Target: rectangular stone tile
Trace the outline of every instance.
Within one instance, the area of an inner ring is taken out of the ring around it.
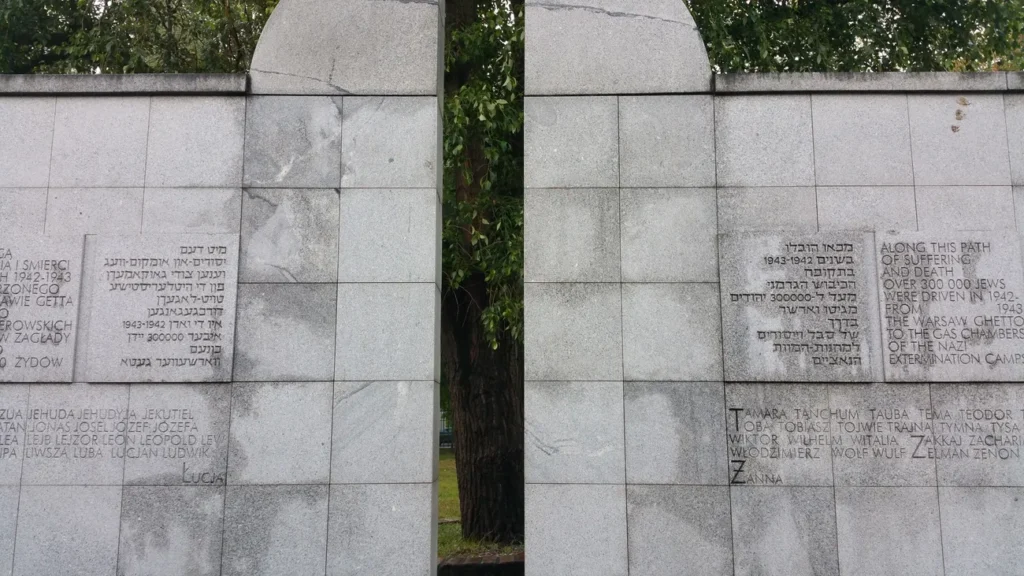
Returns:
[[[88,334],[87,380],[91,382],[174,382],[231,381],[238,261],[238,237],[234,235],[196,235],[100,236],[95,239],[93,261],[87,264],[93,269],[91,312]]]
[[[334,394],[334,420],[332,437],[331,480],[334,484],[429,483],[435,478],[435,454],[436,442],[435,424],[439,385],[432,381],[415,382],[336,382]]]
[[[617,282],[620,278],[620,250],[619,191],[613,188],[599,189],[538,189],[525,191],[524,222],[524,243],[525,251],[524,274],[526,282]]]
[[[621,185],[625,187],[710,187],[715,185],[714,114],[713,98],[709,95],[671,96],[652,95],[648,96],[624,96],[619,98],[619,149],[621,168]]]
[[[1011,171],[1011,180],[1014,185],[1024,185],[1024,94],[1005,94],[1004,98]],[[1024,79],[1024,73],[1017,76]]]
[[[338,275],[338,225],[339,203],[337,190],[257,189],[246,189],[242,199],[240,282],[336,282]]]
[[[340,97],[318,96],[249,96],[246,101],[246,124],[243,187],[314,188],[336,188],[341,178],[342,101]]]
[[[791,188],[718,188],[718,229],[719,233],[758,231],[786,231],[811,233],[818,230],[816,192],[813,187]]]
[[[18,515],[17,539],[13,575],[18,576],[108,576],[116,572],[118,557],[118,538],[122,490],[121,486],[25,486],[22,490]]]
[[[717,202],[715,189],[622,189],[620,193],[621,221],[621,258],[622,280],[629,282],[716,282],[718,278],[717,253]]]
[[[1024,354],[1020,353],[1018,343],[1024,328],[1020,297],[1024,292],[1019,241],[1015,232],[945,232],[932,232],[879,234],[876,239],[879,279],[879,308],[882,319],[882,339],[886,352],[883,361],[887,382],[1024,381]]]
[[[916,192],[916,197],[919,231],[979,230],[1015,229],[1014,205],[1011,186],[963,187],[918,186]]]
[[[1017,488],[939,488],[939,494],[941,511],[943,555],[946,574],[955,574],[965,576],[984,576],[994,574],[1013,574],[1019,572],[1024,564],[1024,549],[1019,545],[1024,538],[1024,524],[1021,520],[1024,509],[1024,490]]]
[[[1024,426],[1024,386],[1017,384],[950,384],[931,386],[931,395],[934,445],[927,455],[936,460],[939,486],[960,487],[993,486],[1024,486],[1024,460],[1020,443],[1021,431]]]
[[[12,97],[0,99],[0,126],[4,126],[4,137],[0,143],[0,187],[43,187],[48,186],[51,149],[53,138],[55,107],[55,97]]]
[[[525,187],[530,188],[585,187],[615,187],[619,186],[618,113],[617,98],[612,96],[578,96],[574,97],[540,98],[536,97],[525,99],[525,173]]]
[[[829,391],[833,469],[836,486],[932,486],[936,484],[935,460],[931,455],[933,447],[930,392],[927,385],[893,385],[889,384],[851,385],[831,385]]]
[[[440,254],[437,245],[439,234],[439,204],[435,188],[421,189],[343,189],[340,196],[340,234],[338,263],[339,267],[338,282],[435,282]]]
[[[581,381],[596,380],[621,381],[623,376],[622,357],[622,309],[621,286],[617,284],[525,284],[524,296],[525,380],[552,380]]]
[[[124,473],[124,457],[120,449],[124,444],[128,418],[128,385],[35,385],[30,389],[29,407],[22,479],[22,485],[122,485]]]
[[[777,234],[722,234],[719,239],[722,317],[727,381],[824,381],[867,382],[880,380],[879,353],[872,235],[863,233],[831,232],[808,236]]]
[[[146,187],[236,187],[241,185],[246,101],[243,97],[190,97],[153,97],[149,129],[146,180]]]
[[[438,140],[437,99],[433,97],[374,96],[370,97],[346,97],[343,102],[342,153],[341,186],[345,188],[427,188],[437,186]]]
[[[46,188],[0,188],[0,221],[5,223],[5,232],[19,234],[42,234],[45,228],[46,206],[48,192]]]
[[[17,485],[21,483],[22,467],[25,457],[26,427],[29,417],[29,386],[4,384],[0,388],[0,486],[11,485]],[[3,556],[0,552],[0,566],[3,566],[2,561]]]
[[[719,382],[626,382],[624,386],[626,476],[628,484],[666,484],[725,485],[728,480],[728,463],[721,431],[725,422],[724,395],[723,385]]]
[[[897,186],[915,184],[911,152],[910,124],[906,95],[863,95],[813,94],[812,99],[814,138],[815,174],[817,186]]]
[[[223,576],[276,576],[280,574],[294,574],[304,576],[323,575],[325,571],[328,519],[328,486],[232,486],[227,488],[225,511]]]
[[[940,534],[937,488],[848,488],[836,487],[836,511],[840,569],[842,574],[896,574],[908,576],[941,576],[944,572]]]
[[[336,380],[436,380],[435,348],[437,341],[437,312],[439,308],[439,295],[434,284],[342,284],[338,286],[338,312],[335,375]]]
[[[1020,233],[1024,233],[1024,186],[1015,186],[1013,189],[1013,200],[1015,208],[1015,212],[1016,230]]]
[[[145,182],[148,125],[150,117],[150,97],[111,97],[69,97],[57,99],[50,169],[49,186],[63,188],[86,187],[143,187]]]
[[[240,219],[242,200],[242,191],[238,188],[148,188],[145,192],[143,207],[142,232],[147,234],[154,233],[195,234],[238,234],[240,229]]]
[[[334,378],[337,286],[332,284],[245,284],[238,286],[239,302],[234,379],[238,381],[330,381]]]
[[[333,385],[327,382],[301,383],[235,383],[232,396],[230,449],[228,463],[228,484],[328,484],[330,476],[331,426],[333,404]]]
[[[628,486],[627,491],[629,549],[629,576],[668,576],[678,574],[682,567],[689,567],[689,573],[710,576],[728,576],[733,574],[732,541],[729,496],[729,489],[725,487],[693,486]]]
[[[526,576],[547,576],[553,574],[600,574],[606,576],[626,576],[630,573],[627,560],[626,487],[621,485],[558,485],[528,484],[525,489],[526,539],[531,542],[530,559],[526,564]]]
[[[828,387],[824,385],[796,384],[727,384],[725,388],[726,396],[726,432],[730,471],[730,484],[734,486],[833,486],[833,471],[829,433],[830,427]]]
[[[224,493],[224,487],[125,487],[123,492],[117,574],[127,576],[220,576],[221,563]]]
[[[745,576],[781,576],[802,575],[839,576],[834,493],[831,487],[744,487],[731,490],[731,502],[735,560],[735,574]]]
[[[809,95],[785,95],[781,96],[750,96],[718,97],[715,102],[716,138],[718,185],[724,187],[813,186],[815,182],[811,99]]]
[[[1003,97],[999,94],[935,94],[931,95],[909,95],[909,100],[915,179],[917,186],[994,185],[1011,185]]]
[[[616,382],[526,382],[524,394],[525,410],[525,479],[528,484],[622,484],[625,480],[625,469],[623,433],[623,384]]]
[[[230,418],[231,385],[183,384],[134,384],[130,391],[128,426],[126,433],[124,483],[134,485],[154,485],[221,486],[226,484],[228,444],[228,429]]]
[[[435,484],[403,484],[399,485],[336,485],[331,487],[327,561],[327,576],[361,576],[365,574],[384,576],[428,576],[434,573],[437,561],[433,542],[434,534],[432,512],[436,498]]]
[[[625,380],[656,381],[714,381],[722,379],[721,330],[721,312],[719,306],[718,286],[714,284],[651,284],[622,284],[622,307],[624,376]]]
[[[15,539],[20,493],[20,486],[0,486],[0,574],[7,576],[12,575],[15,547]]]
[[[914,187],[817,187],[818,223],[821,231],[857,230],[862,231],[889,230],[918,230],[918,214]]]
[[[140,188],[49,188],[47,199],[45,229],[47,235],[56,236],[88,234],[128,234],[140,232],[142,227],[144,190]]]
[[[81,283],[84,242],[83,236],[45,237],[36,235],[22,236],[3,234],[0,238],[0,382],[72,382]]]

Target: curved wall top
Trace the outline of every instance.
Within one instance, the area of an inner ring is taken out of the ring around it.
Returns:
[[[438,87],[439,0],[281,0],[265,27],[254,54],[250,73],[252,92],[257,94],[390,95],[436,95]]]
[[[526,0],[526,16],[529,32],[526,36],[526,94],[533,95],[577,94],[623,94],[709,92],[711,82],[711,70],[705,47],[694,20],[682,0]]]

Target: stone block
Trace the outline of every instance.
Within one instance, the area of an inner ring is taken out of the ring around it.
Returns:
[[[810,236],[777,234],[722,234],[719,239],[722,314],[726,381],[814,382],[819,381],[870,382],[880,380],[878,328],[872,235],[858,232],[830,232]]]
[[[622,189],[621,194],[621,258],[622,280],[629,282],[714,282],[718,281],[717,256],[717,209],[716,192],[712,189]]]
[[[46,209],[45,231],[47,235],[114,234],[128,234],[141,232],[143,209],[144,188],[95,188],[85,189],[49,188]]]
[[[337,287],[331,284],[244,284],[239,286],[239,302],[236,355],[233,378],[238,381],[331,381],[334,376]]]
[[[241,97],[156,97],[152,99],[145,178],[147,187],[236,187],[241,185],[246,101]]]
[[[223,486],[226,482],[231,392],[230,384],[211,385],[203,384],[134,384],[130,389],[128,427],[126,434],[124,484],[152,486]]]
[[[0,236],[0,363],[0,382],[72,382],[81,283],[84,240],[81,236],[49,237],[37,236],[18,236],[6,234]]]
[[[38,235],[44,233],[45,225],[47,194],[47,188],[0,188],[0,221],[5,222],[5,229],[6,233]]]
[[[659,96],[623,96],[619,98],[619,150],[621,177],[620,184],[624,187],[714,187],[716,182],[713,98],[709,95],[675,96]]]
[[[769,73],[732,73],[715,75],[715,93],[823,92],[951,92],[955,91],[970,92],[983,92],[1002,91],[1007,88],[1007,72],[979,72],[973,73],[945,72],[773,72]]]
[[[584,187],[615,187],[619,186],[618,127],[618,104],[615,96],[581,96],[553,98],[526,98],[525,103],[525,187],[530,188]]]
[[[935,94],[931,95],[910,95],[909,99],[915,180],[917,186],[976,186],[989,185],[1004,186],[1011,185],[1006,125],[1002,94]]]
[[[439,240],[440,210],[435,188],[425,189],[345,189],[340,192],[340,234],[338,264],[338,282],[436,282],[440,252],[437,245]]]
[[[839,576],[834,496],[832,488],[745,487],[732,490],[731,501],[736,575],[781,576],[808,574],[827,576]]]
[[[439,304],[439,294],[434,284],[393,283],[389,284],[342,284],[338,286],[338,311],[335,379],[340,380],[407,380],[414,381],[437,380],[435,352]]]
[[[840,569],[842,574],[897,574],[909,576],[940,576],[944,573],[940,535],[937,488],[919,487],[844,488],[836,487],[836,515]]]
[[[1011,91],[1020,91],[1024,90],[1024,72],[1006,72],[1007,80],[1007,88]]]
[[[345,188],[429,188],[437,185],[438,140],[437,99],[433,97],[345,97],[343,105],[343,129],[341,186]]]
[[[365,574],[384,576],[428,576],[436,570],[437,557],[429,552],[434,549],[433,509],[436,498],[435,484],[390,484],[386,485],[335,485],[331,487],[327,559],[327,575],[332,576],[361,576]]]
[[[29,416],[29,395],[30,387],[26,386],[5,384],[0,387],[0,405],[3,409],[0,413],[0,458],[0,487],[21,484],[22,468],[25,457],[25,431]],[[0,545],[0,559],[4,558],[2,545]],[[4,516],[0,511],[0,526],[2,526]]]
[[[816,190],[812,187],[792,188],[718,188],[718,229],[720,233],[733,232],[780,231],[812,233],[818,231]]]
[[[148,128],[150,115],[150,97],[75,97],[57,99],[50,169],[49,186],[60,188],[91,187],[143,187],[145,182]]]
[[[721,312],[719,306],[718,286],[714,284],[682,284],[650,283],[650,284],[622,284],[623,366],[625,380],[656,381],[713,381],[722,379],[721,328]]]
[[[1015,186],[1013,189],[1013,199],[1015,208],[1015,215],[1016,227],[1018,231],[1024,231],[1024,186]],[[1022,207],[1020,209],[1016,209],[1018,205]]]
[[[46,187],[49,182],[51,147],[53,140],[55,109],[55,97],[15,97],[0,99],[0,126],[4,126],[4,137],[0,145],[0,187]]]
[[[127,576],[175,576],[186,574],[193,576],[220,576],[221,563],[224,497],[224,487],[179,487],[124,487],[121,509],[120,545],[118,549],[117,574]]]
[[[247,187],[282,188],[334,188],[339,185],[341,176],[342,102],[341,97],[252,96],[247,98],[243,185]]]
[[[0,486],[0,574],[11,576],[12,572],[15,548],[15,539],[20,493],[20,488],[16,486]]]
[[[531,484],[622,484],[625,480],[625,462],[623,432],[623,385],[619,382],[526,382],[524,395],[525,411],[525,480]]]
[[[1011,180],[1014,185],[1024,185],[1024,94],[1006,94],[1004,98],[1011,172]],[[1021,87],[1024,88],[1024,73],[1018,74],[1021,79]]]
[[[622,356],[622,308],[621,287],[617,284],[525,284],[524,296],[525,380],[621,381],[623,377]]]
[[[188,189],[148,188],[145,192],[143,207],[142,232],[146,234],[158,233],[179,234],[238,234],[240,229],[240,219],[242,200],[242,191],[238,188],[218,188]]]
[[[238,262],[238,236],[223,234],[205,235],[100,236],[95,239],[93,260],[86,264],[92,268],[91,311],[87,340],[87,382],[222,382],[231,380]]]
[[[26,429],[43,431],[26,436],[26,458],[24,462],[21,483],[27,485],[103,485],[119,486],[123,483],[124,463],[123,453],[117,449],[124,441],[128,418],[128,385],[62,385],[33,385],[30,391],[29,406],[31,411],[26,419]],[[77,432],[84,429],[89,432]]]
[[[820,186],[913,186],[914,178],[911,151],[910,127],[906,95],[898,94],[863,95],[815,94],[812,98],[815,170],[816,184]]]
[[[242,199],[241,242],[241,261],[238,278],[242,282],[337,282],[339,196],[337,190],[247,189]]]
[[[728,480],[728,464],[721,433],[725,419],[723,384],[719,382],[627,382],[624,386],[626,475],[628,484],[660,484],[725,485]]]
[[[524,273],[526,282],[617,282],[620,278],[620,255],[619,194],[617,189],[538,189],[525,191],[524,228],[525,261]]]
[[[435,424],[440,386],[432,381],[416,382],[335,382],[331,478],[333,484],[429,483],[435,478],[435,461],[436,441]]]
[[[223,576],[276,576],[280,574],[292,574],[296,576],[322,576],[325,572],[328,519],[328,486],[232,486],[227,488],[225,508],[224,553],[222,572]]]
[[[818,224],[821,231],[847,231],[918,230],[918,212],[914,187],[819,187],[817,191]]]
[[[826,444],[830,427],[828,389],[826,385],[792,384],[727,384],[725,388],[727,452],[729,456],[730,484],[734,486],[833,486],[833,469],[830,447]]]
[[[704,576],[725,576],[733,574],[732,542],[729,496],[729,489],[725,487],[695,486],[628,486],[627,493],[629,548],[629,576],[666,576],[678,574],[681,567],[689,567],[688,573]]]
[[[810,95],[752,96],[721,97],[716,100],[716,140],[718,185],[724,187],[811,186],[815,185],[811,103]]]
[[[27,486],[22,488],[18,513],[17,537],[13,574],[17,576],[36,576],[43,574],[54,576],[108,576],[116,572],[118,556],[118,537],[122,495],[121,486]]]
[[[547,576],[553,574],[599,574],[607,576],[626,576],[629,572],[627,556],[626,487],[621,485],[559,485],[527,484],[525,489],[526,539],[531,542],[530,559],[526,564],[526,576]]]
[[[933,443],[921,452],[935,460],[939,486],[961,487],[1024,486],[1024,464],[1020,447],[1014,444],[1022,426],[1021,417],[1024,406],[1024,387],[1012,384],[950,384],[931,386],[931,395],[933,431]]]
[[[242,95],[246,93],[247,77],[246,73],[182,73],[118,74],[5,74],[0,81],[0,93],[6,94],[58,94],[67,95],[136,94],[162,93],[167,94],[233,94]]]
[[[1015,229],[1014,205],[1011,186],[1001,186],[970,187],[962,186],[919,186],[916,191],[918,222],[918,229],[922,231],[939,232],[954,230],[1011,230]]]
[[[325,382],[307,383],[250,383],[233,385],[230,450],[228,462],[228,484],[328,484],[330,475],[331,429],[333,402],[333,384]]]
[[[946,573],[967,576],[983,576],[991,574],[1012,574],[1018,572],[1024,564],[1024,550],[1018,545],[1024,538],[1024,524],[1020,521],[1024,508],[1024,490],[1017,488],[940,488],[939,493],[942,521],[943,560]]]

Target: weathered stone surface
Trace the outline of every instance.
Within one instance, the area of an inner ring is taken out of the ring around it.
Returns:
[[[1011,186],[979,186],[975,187],[957,186],[918,186],[916,190],[918,225],[919,231],[940,232],[955,230],[1011,230],[1015,228],[1014,207]]]
[[[942,515],[942,532],[943,558],[946,574],[956,574],[968,576],[982,576],[990,574],[1011,574],[1019,570],[1024,563],[1024,550],[1019,545],[1024,535],[1024,531],[1020,519],[1024,509],[1024,490],[1017,488],[939,488],[939,498]]]
[[[735,574],[746,576],[785,576],[801,574],[828,576],[839,576],[839,569],[836,548],[836,528],[833,489],[829,487],[816,488],[746,487],[732,490],[731,499],[733,532],[735,555]]]
[[[145,180],[147,187],[232,187],[241,185],[246,99],[239,97],[192,97],[160,97],[152,99]]]
[[[1007,86],[1010,91],[1020,91],[1024,90],[1024,72],[1007,72]]]
[[[82,236],[49,237],[4,235],[0,237],[0,319],[0,382],[72,382],[81,283],[84,240]]]
[[[789,96],[750,96],[718,98],[715,105],[716,123],[718,185],[728,187],[758,186],[811,186],[815,185],[812,127],[811,100],[807,95]]]
[[[931,400],[933,411],[933,442],[926,454],[936,461],[939,486],[959,487],[996,486],[1024,486],[1024,461],[1019,439],[1024,423],[1024,387],[1013,384],[951,384],[931,386]]]
[[[338,234],[338,192],[334,190],[302,190],[246,189],[242,199],[240,282],[335,282],[337,278]]]
[[[9,234],[40,234],[44,232],[47,197],[47,188],[0,188],[0,221],[5,222],[5,231]]]
[[[240,229],[240,217],[242,201],[242,190],[237,188],[146,188],[143,206],[142,231],[145,234],[160,233],[181,234],[238,234]]]
[[[4,126],[4,136],[0,145],[0,187],[47,187],[49,180],[50,160],[54,126],[55,106],[55,98],[2,98],[0,102],[0,126]]]
[[[723,233],[730,232],[783,231],[812,233],[818,230],[815,187],[772,187],[770,188],[718,188],[718,232]]]
[[[914,187],[817,187],[817,193],[818,223],[821,231],[857,230],[862,231],[905,230],[918,230],[918,212]]]
[[[91,310],[88,338],[87,380],[93,382],[169,382],[230,381],[233,352],[238,256],[238,237],[233,235],[163,235],[159,236],[101,236],[96,238],[94,259],[90,264],[93,276]]]
[[[620,193],[621,219],[621,268],[622,280],[628,282],[716,282],[718,278],[717,251],[717,202],[715,189],[622,189]],[[532,247],[526,250],[526,258],[530,258]],[[525,225],[530,226],[531,220],[528,216]]]
[[[142,187],[145,182],[147,140],[151,99],[143,97],[111,97],[87,98],[58,98],[56,105],[56,118],[53,138],[49,182],[50,187]]]
[[[227,490],[225,514],[223,576],[275,576],[281,574],[293,574],[297,576],[316,576],[325,574],[328,518],[328,486],[229,486]]]
[[[127,576],[176,576],[184,574],[199,576],[216,576],[220,574],[224,501],[224,487],[180,487],[124,487],[121,507],[120,545],[118,549],[118,573]]]
[[[1014,185],[1024,185],[1024,94],[1008,94],[1004,96],[1011,170],[1011,179]],[[1014,75],[1021,78],[1021,88],[1024,89],[1024,73]]]
[[[915,184],[911,155],[910,126],[905,95],[838,95],[816,94],[812,96],[815,171],[816,183],[820,186],[894,186]]]
[[[0,94],[56,94],[64,96],[72,95],[127,94],[229,94],[244,95],[246,91],[247,74],[135,74],[28,74],[24,75],[6,74],[0,77]]]
[[[13,385],[6,384],[0,387],[0,408],[4,409],[0,417],[0,486],[17,485],[21,483],[22,467],[25,457],[26,424],[29,417],[29,386]],[[2,545],[0,545],[0,559],[4,558]],[[0,526],[2,526],[4,516],[0,511]]]
[[[617,282],[620,278],[620,251],[619,194],[617,189],[538,189],[525,191],[524,224],[524,237],[525,253],[524,274],[526,282]]]
[[[341,186],[345,188],[426,188],[437,184],[438,133],[438,107],[436,97],[346,97],[343,102],[342,151],[342,167]]]
[[[141,231],[142,221],[144,188],[94,188],[82,189],[50,188],[47,195],[45,231],[47,235],[114,234],[137,233]]]
[[[719,239],[722,315],[726,380],[733,381],[875,381],[879,380],[875,279],[872,253],[873,241],[869,234],[836,232],[811,235],[722,234]]]
[[[530,188],[585,187],[617,187],[619,182],[618,106],[616,97],[601,96],[551,98],[527,98],[524,103],[526,128],[524,135],[525,187]]]
[[[621,286],[616,284],[526,284],[524,294],[525,380],[621,381],[623,377],[622,352],[622,315]]]
[[[1021,299],[1024,292],[1019,242],[1014,232],[945,232],[895,233],[879,235],[876,240],[878,263],[879,311],[882,321],[885,378],[887,382],[1024,381],[1024,355],[1019,353],[1019,340],[1024,331],[1024,304]]]
[[[343,189],[340,195],[340,229],[338,265],[338,282],[435,282],[440,254],[437,246],[440,222],[440,205],[434,188],[417,189]]]
[[[733,573],[731,522],[729,515],[729,489],[725,487],[693,486],[628,486],[627,493],[629,536],[629,575],[667,576],[679,573],[680,567],[693,567],[693,574],[726,576]]]
[[[690,96],[631,96],[619,98],[619,117],[621,186],[626,187],[685,187],[714,186],[716,182],[715,167],[713,98],[708,95]]]
[[[311,188],[334,188],[339,185],[341,174],[342,99],[328,97],[268,96],[255,96],[247,99],[243,184],[250,187]]]
[[[626,487],[621,485],[561,485],[527,484],[525,489],[526,537],[531,543],[530,560],[526,565],[526,576],[546,576],[552,574],[600,574],[610,576],[625,576],[629,573],[627,556],[626,499]]]
[[[15,547],[15,539],[20,493],[20,488],[16,486],[0,486],[0,561],[3,566],[0,570],[0,574],[7,576],[12,575]]]
[[[800,73],[787,72],[783,73],[739,73],[719,74],[715,76],[715,93],[827,92],[886,92],[1001,91],[1007,88],[1007,73],[1001,72],[966,73],[944,72],[871,72],[863,73],[841,72],[816,72]]]
[[[1006,132],[1006,121],[1002,95],[966,94],[937,94],[933,95],[910,95],[909,100],[915,176],[916,185],[954,186],[959,185],[1010,185],[1010,176]]]

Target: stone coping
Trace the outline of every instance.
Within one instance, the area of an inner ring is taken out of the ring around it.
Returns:
[[[0,96],[29,95],[96,95],[119,94],[232,94],[245,95],[249,78],[244,74],[135,74],[57,75],[36,75],[0,75]]]
[[[813,73],[740,73],[715,75],[713,92],[726,94],[733,93],[837,92],[961,92],[965,91],[980,92],[1002,92],[1010,90],[1024,90],[1024,73],[989,72],[975,73],[937,72],[911,73],[894,72],[878,73]]]

